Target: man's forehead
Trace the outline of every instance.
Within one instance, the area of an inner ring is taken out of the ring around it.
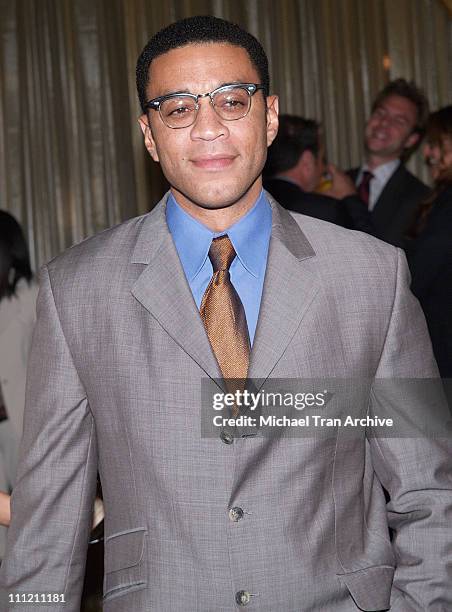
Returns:
[[[410,119],[415,120],[417,111],[415,104],[409,99],[402,96],[396,95],[391,95],[381,101],[377,108],[383,108],[389,110],[394,114],[402,115]]]
[[[148,92],[154,97],[177,91],[183,91],[195,93],[205,93],[225,84],[239,82],[259,82],[257,71],[245,49],[228,43],[191,43],[184,46],[173,49],[155,58],[151,63],[149,70]]]

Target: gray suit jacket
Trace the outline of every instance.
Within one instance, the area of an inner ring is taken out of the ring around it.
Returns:
[[[78,612],[97,469],[101,476],[106,510],[105,612],[228,612],[237,609],[236,593],[242,590],[252,594],[247,609],[266,612],[381,610],[444,610],[452,608],[450,552],[452,536],[445,514],[452,511],[450,468],[451,447],[442,439],[342,438],[339,430],[321,438],[247,438],[226,445],[218,438],[201,438],[201,378],[221,376],[165,221],[165,200],[149,214],[129,221],[73,247],[43,269],[38,304],[38,321],[33,342],[20,473],[12,501],[13,523],[9,534],[7,558],[1,569],[1,583],[6,591],[65,593],[67,604],[40,608]],[[304,216],[291,214],[272,201],[273,227],[259,320],[251,356],[250,377],[425,377],[437,375],[423,316],[408,287],[407,270],[402,252],[371,237]],[[233,506],[244,509],[242,520],[231,521],[228,512]],[[412,410],[407,402],[394,406],[400,412]],[[389,542],[388,520],[395,532],[394,543]],[[382,482],[392,498],[386,508]]]

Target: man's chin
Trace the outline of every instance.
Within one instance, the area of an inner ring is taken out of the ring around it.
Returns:
[[[372,140],[368,144],[367,143],[365,148],[367,153],[373,154],[377,154],[382,153],[386,150],[387,146],[385,143],[381,143],[380,141],[376,141]]]
[[[367,155],[371,155],[376,156],[383,158],[394,159],[400,156],[401,152],[397,149],[391,148],[383,145],[379,146],[377,144],[373,146],[366,146],[365,149]]]
[[[202,193],[198,193],[195,195],[186,194],[172,190],[176,200],[179,204],[191,207],[195,206],[207,210],[219,210],[230,207],[235,203],[234,199],[217,198],[207,197],[209,196],[203,197]]]
[[[201,184],[195,193],[185,192],[172,188],[173,195],[180,204],[184,203],[202,208],[206,210],[219,210],[228,208],[238,203],[246,196],[250,189],[240,190],[234,189],[229,190],[227,189],[216,190],[203,189]]]

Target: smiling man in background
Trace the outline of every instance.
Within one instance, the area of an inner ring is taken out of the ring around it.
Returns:
[[[429,194],[429,188],[406,169],[404,163],[422,139],[429,112],[427,99],[421,90],[412,82],[399,78],[389,83],[376,97],[372,105],[372,111],[365,128],[364,139],[365,154],[363,165],[348,172],[355,182],[360,196],[368,206],[375,235],[381,239],[400,247],[405,247],[406,235],[414,221],[416,212],[420,203]]]
[[[8,601],[23,593],[53,593],[66,599],[40,609],[78,612],[98,468],[101,477],[105,508],[104,612],[224,612],[243,607],[262,612],[381,610],[447,609],[452,603],[450,567],[446,563],[452,535],[445,516],[451,512],[450,449],[444,440],[362,438],[346,443],[337,431],[323,438],[241,437],[221,428],[213,438],[200,436],[201,380],[251,377],[271,383],[271,378],[435,377],[437,373],[422,312],[408,289],[405,259],[396,249],[368,236],[283,210],[261,187],[267,148],[277,133],[278,97],[269,94],[268,61],[258,40],[237,26],[213,17],[195,17],[172,24],[150,39],[137,63],[137,85],[143,113],[140,122],[148,152],[161,166],[172,189],[153,210],[71,248],[43,269],[31,360],[21,464],[12,500],[12,516],[7,555],[0,577]],[[363,416],[374,411],[383,399],[371,396],[360,409]],[[397,404],[399,415],[417,406]],[[392,496],[387,509],[381,482]],[[395,532],[394,542],[389,542],[388,523]]]

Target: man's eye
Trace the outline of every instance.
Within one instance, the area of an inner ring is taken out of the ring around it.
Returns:
[[[192,100],[172,98],[164,101],[161,107],[161,111],[164,116],[170,118],[168,117],[177,118],[182,117],[194,111],[194,106]]]
[[[242,100],[238,99],[229,99],[231,100],[226,100],[223,106],[236,107],[243,107],[244,105]]]
[[[185,114],[192,111],[194,109],[184,106],[186,107],[178,107],[172,110],[167,114],[170,116],[176,116]]]
[[[241,111],[246,105],[243,98],[229,97],[222,100],[216,106],[225,112],[230,112]]]

